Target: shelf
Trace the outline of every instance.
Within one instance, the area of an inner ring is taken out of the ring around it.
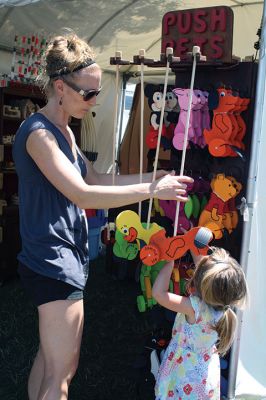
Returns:
[[[1,173],[8,174],[16,174],[16,170],[14,169],[9,169],[3,168],[1,172],[0,170]]]
[[[3,120],[16,122],[20,122],[24,121],[24,118],[19,117],[21,118],[14,117],[6,116],[3,115]]]
[[[32,98],[45,100],[45,98],[44,94],[40,88],[36,85],[32,85],[32,84],[29,85],[16,82],[14,82],[9,85],[11,86],[5,87],[3,89],[3,94],[8,95],[13,97],[17,97]]]

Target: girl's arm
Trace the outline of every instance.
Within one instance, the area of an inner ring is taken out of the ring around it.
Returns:
[[[194,263],[196,267],[197,267],[197,266],[204,257],[206,257],[206,256],[195,254],[190,250],[191,255]]]
[[[174,265],[173,261],[165,264],[165,265],[161,270],[158,275],[152,289],[152,294],[155,299],[159,304],[172,311],[182,313],[187,315],[190,323],[195,323],[195,314],[193,309],[189,298],[171,293],[169,291],[169,285]]]

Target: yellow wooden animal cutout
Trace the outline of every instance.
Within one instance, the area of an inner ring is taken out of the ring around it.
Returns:
[[[154,223],[150,224],[149,229],[145,228],[146,223],[141,223],[140,218],[138,214],[130,210],[126,210],[121,212],[116,219],[116,225],[117,229],[121,232],[125,240],[129,242],[133,242],[136,240],[143,240],[147,244],[149,243],[150,237],[162,229],[158,224]]]
[[[224,221],[228,222],[228,229],[229,227],[229,221],[226,220],[225,211],[226,213],[226,203],[232,198],[236,195],[236,189],[233,184],[231,180],[227,178],[224,174],[217,174],[215,178],[212,179],[211,184],[212,192],[209,200],[207,204],[201,214],[199,220],[199,226],[203,226],[209,228],[213,233],[216,239],[221,239],[223,235],[223,231],[226,226],[224,225]],[[231,225],[229,230],[232,230]]]

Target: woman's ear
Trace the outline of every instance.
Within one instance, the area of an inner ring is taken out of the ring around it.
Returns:
[[[61,97],[63,95],[64,89],[64,84],[62,80],[60,79],[58,79],[54,81],[54,88],[56,93]]]

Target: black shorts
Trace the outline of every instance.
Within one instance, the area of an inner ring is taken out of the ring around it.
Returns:
[[[19,264],[18,271],[22,284],[22,285],[32,301],[37,306],[50,302],[58,300],[78,300],[83,299],[83,290],[80,289],[62,281],[50,278],[39,274],[33,271],[20,262]]]

